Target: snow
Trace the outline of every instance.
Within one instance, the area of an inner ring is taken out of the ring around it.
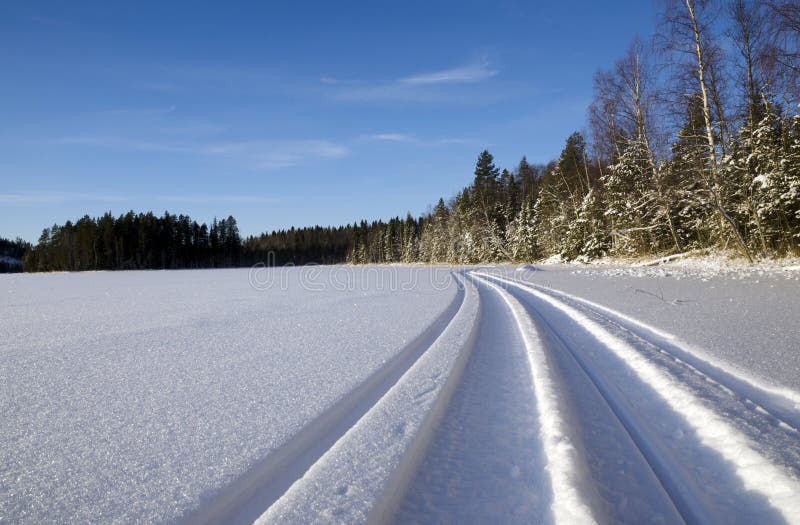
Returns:
[[[552,523],[551,505],[553,501],[552,485],[546,470],[546,459],[540,438],[540,423],[527,363],[526,350],[517,326],[502,299],[478,281],[471,281],[478,287],[481,311],[471,356],[451,401],[433,437],[430,448],[412,480],[394,519],[394,523],[485,523],[497,520],[521,523]]]
[[[308,473],[258,519],[257,523],[298,523],[307,521],[313,516],[342,523],[359,523],[371,517],[378,521],[387,521],[396,510],[398,498],[404,491],[452,394],[453,388],[459,381],[469,354],[461,349],[470,346],[478,311],[478,302],[474,285],[461,282],[466,294],[458,312],[425,354],[417,361],[390,392],[373,406],[363,419],[350,429]]]
[[[672,355],[683,360],[687,365],[712,378],[735,383],[738,390],[746,392],[749,397],[760,402],[776,412],[786,412],[782,417],[792,417],[791,412],[800,410],[800,396],[794,391],[784,388],[777,388],[762,382],[744,372],[735,369],[707,354],[703,350],[687,344],[672,334],[667,333],[620,312],[591,301],[562,292],[552,292],[558,296],[588,306],[597,311],[601,311],[612,319],[627,325],[628,329],[635,333],[643,333],[652,340],[658,338],[660,347],[669,347]],[[800,421],[794,425],[795,430],[800,430]]]
[[[800,335],[799,311],[800,275],[792,261],[749,266],[721,257],[687,260],[651,267],[633,267],[629,265],[541,265],[494,268],[492,272],[521,279],[545,287],[575,295],[613,309],[663,332],[679,336],[682,341],[723,363],[738,374],[756,378],[762,383],[800,391],[800,353],[796,352]]]
[[[172,522],[215,499],[222,489],[257,465],[420,335],[456,299],[456,285],[434,281],[432,270],[393,267],[398,289],[390,289],[390,279],[381,273],[337,267],[280,272],[287,280],[285,288],[252,289],[247,270],[9,275],[0,280],[0,376],[3,423],[0,427],[0,514],[13,522]],[[310,290],[312,283],[325,285],[325,291]]]
[[[664,373],[647,358],[593,320],[569,305],[531,287],[525,287],[507,280],[501,280],[513,286],[519,287],[564,313],[592,335],[603,349],[607,349],[628,366],[642,381],[659,394],[674,412],[679,415],[698,436],[699,444],[718,453],[734,468],[745,490],[764,495],[789,523],[800,522],[800,482],[773,465],[769,460],[755,450],[758,445],[749,442],[746,436],[727,423],[722,416],[709,409],[679,382]],[[682,437],[682,430],[677,436]]]
[[[564,396],[553,379],[538,333],[532,321],[520,303],[504,290],[489,281],[481,279],[502,296],[508,306],[522,333],[532,377],[532,387],[536,397],[541,429],[541,438],[547,459],[546,467],[551,475],[553,493],[552,512],[557,523],[597,523],[586,500],[592,496],[592,488],[583,481],[583,473],[586,469],[575,445],[575,437],[571,436],[564,414],[566,410],[561,400]]]
[[[794,262],[741,267],[736,263],[699,263],[688,258],[654,266],[550,265],[467,268],[388,266],[16,275],[0,275],[0,519],[15,523],[64,522],[268,523],[463,522],[710,522],[765,523],[800,522],[800,330],[796,322],[800,284]]]

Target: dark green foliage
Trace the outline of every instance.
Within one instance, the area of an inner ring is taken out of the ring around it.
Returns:
[[[200,225],[185,215],[173,215],[167,212],[162,216],[155,216],[152,212],[136,214],[132,211],[115,218],[109,212],[99,218],[83,217],[74,223],[67,221],[63,226],[55,225],[43,231],[36,246],[27,253],[24,259],[25,271],[56,271],[199,268],[236,266],[241,263],[243,248],[236,221],[232,216],[220,221],[214,220],[210,229],[204,224]]]
[[[278,265],[333,264],[347,262],[412,262],[417,260],[422,219],[415,219],[409,215],[405,219],[395,218],[387,222],[379,221],[336,227],[291,228],[242,239],[235,218],[214,219],[210,226],[199,224],[188,216],[165,213],[159,217],[151,213],[130,212],[115,218],[109,212],[99,218],[83,217],[75,223],[68,221],[62,226],[55,225],[44,230],[35,248],[24,243],[21,251],[15,252],[18,259],[24,258],[24,269],[29,272],[52,271],[214,268],[248,266],[258,263]]]
[[[13,241],[0,237],[0,273],[14,273],[23,271],[22,260],[26,253],[31,247],[29,243],[19,238]]]

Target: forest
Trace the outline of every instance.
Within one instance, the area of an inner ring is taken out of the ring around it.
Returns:
[[[21,239],[11,240],[0,237],[0,273],[14,273],[23,271],[22,260],[26,252],[31,248],[29,243]]]
[[[489,151],[480,152],[471,183],[446,202],[443,198],[424,215],[333,227],[291,228],[242,239],[233,216],[202,225],[183,215],[143,213],[82,219],[45,229],[36,245],[24,253],[24,271],[162,268],[196,268],[242,266],[263,262],[271,265],[302,264],[419,262],[464,264],[501,261],[534,261],[555,256],[567,260],[676,254],[696,250],[734,250],[747,259],[800,255],[800,6],[796,0],[730,0],[723,3],[705,0],[669,0],[663,3],[662,17],[653,40],[635,39],[611,68],[597,71],[585,130],[569,135],[558,158],[545,165],[529,164],[525,156],[513,169],[499,169]]]

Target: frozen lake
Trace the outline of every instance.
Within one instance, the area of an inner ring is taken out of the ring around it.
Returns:
[[[800,519],[800,332],[800,282],[793,273],[719,274],[557,266],[484,268],[358,267],[335,266],[282,269],[114,272],[0,276],[0,517],[13,523],[68,522],[331,522],[460,520],[538,521],[664,519],[780,522]]]

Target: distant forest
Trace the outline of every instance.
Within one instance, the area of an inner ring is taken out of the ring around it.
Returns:
[[[31,247],[29,243],[21,239],[17,239],[13,241],[0,237],[0,273],[10,273],[21,272],[23,269],[22,260],[25,254]]]
[[[264,261],[268,264],[425,262],[430,263],[474,263],[496,261],[531,261],[556,255],[566,260],[677,253],[698,249],[735,249],[748,259],[800,254],[800,5],[796,0],[729,1],[666,0],[656,37],[650,43],[635,39],[614,66],[594,74],[594,99],[588,109],[587,131],[569,136],[558,159],[546,165],[530,165],[524,157],[514,169],[499,169],[488,150],[479,154],[472,183],[447,202],[442,198],[426,215],[332,227],[293,228],[241,239],[234,217],[201,225],[184,215],[142,213],[82,219],[45,229],[37,244],[24,254],[25,271],[155,268],[195,268],[245,266]]]

